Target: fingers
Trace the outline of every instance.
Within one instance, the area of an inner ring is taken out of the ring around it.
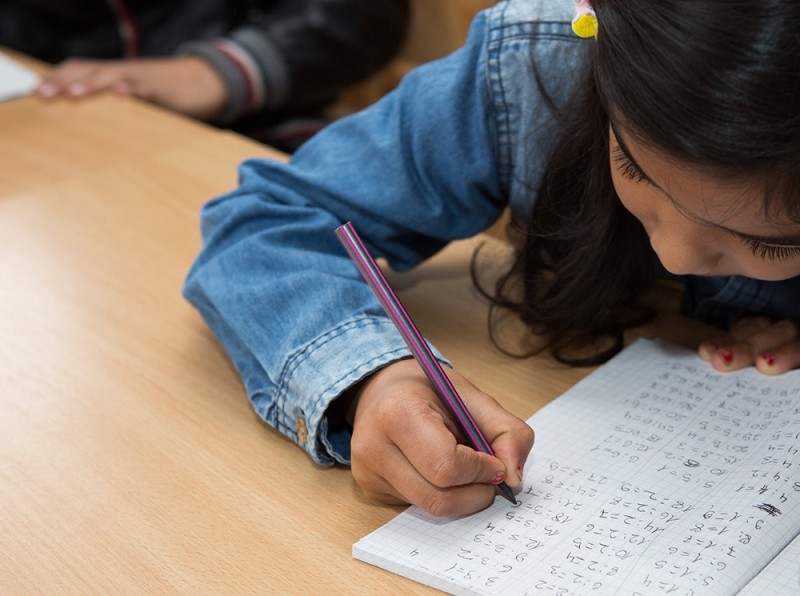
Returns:
[[[147,59],[132,61],[106,61],[71,59],[58,66],[45,76],[36,91],[39,96],[46,99],[64,97],[77,99],[105,91],[111,91],[118,95],[130,95],[197,119],[210,120],[220,115],[228,100],[228,91],[222,78],[208,62],[198,57],[182,56],[176,57]]]
[[[420,474],[399,449],[389,449],[380,456],[380,466],[375,465],[375,452],[371,457],[371,465],[359,465],[358,456],[354,453],[352,463],[354,477],[368,498],[388,503],[397,504],[411,503],[432,514],[440,516],[445,515],[453,516],[466,514],[481,510],[493,502],[496,490],[492,484],[477,483],[444,487],[433,484]]]
[[[441,412],[423,402],[398,402],[395,406],[391,415],[395,422],[388,429],[388,437],[407,458],[412,466],[434,486],[447,487],[475,483],[498,483],[505,480],[505,469],[502,462],[497,458],[477,451],[458,442],[455,435],[449,429]]]
[[[519,484],[521,466],[533,442],[532,432],[526,424],[504,410],[493,400],[459,377],[453,374],[453,382],[490,444],[501,454],[497,457],[477,451],[459,441],[461,437],[433,392],[430,385],[415,361],[406,361],[394,364],[373,376],[360,393],[356,410],[351,448],[351,463],[354,477],[368,497],[391,503],[403,502],[412,503],[436,515],[457,515],[474,512],[489,505],[496,496],[495,485],[504,481],[513,486]]]
[[[700,356],[711,363],[715,369],[722,371],[736,370],[753,365],[761,372],[767,374],[780,374],[800,367],[800,330],[797,324],[787,320],[774,323],[765,317],[745,317],[735,324],[726,335],[702,343],[699,347]]]
[[[756,359],[755,364],[756,368],[762,373],[770,375],[776,375],[795,370],[800,369],[800,341],[794,341],[772,348],[765,349]]]
[[[118,61],[100,61],[72,59],[64,62],[45,75],[36,91],[39,96],[46,99],[50,99],[58,97],[80,98],[126,85],[126,64]]]
[[[469,406],[470,412],[492,448],[496,457],[503,462],[506,473],[506,483],[513,488],[518,486],[522,481],[524,464],[533,446],[534,440],[534,431],[527,423],[506,411],[496,400],[485,394],[480,394],[481,399],[471,400]],[[468,390],[460,390],[461,394],[472,395]]]
[[[453,384],[494,453],[494,457],[479,452],[458,442],[462,435],[438,405],[434,408],[429,407],[423,412],[398,412],[390,432],[395,444],[411,458],[411,462],[420,473],[436,486],[450,486],[472,483],[498,483],[503,481],[513,487],[520,484],[523,465],[533,444],[533,431],[528,425],[502,408],[496,400],[478,390],[470,383],[453,373]],[[413,402],[404,401],[400,408],[412,408],[416,406]],[[429,389],[427,382],[420,381],[422,390],[427,393]]]

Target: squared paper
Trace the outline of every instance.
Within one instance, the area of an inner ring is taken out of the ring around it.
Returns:
[[[659,341],[639,340],[528,420],[537,435],[516,507],[499,497],[487,510],[459,518],[434,518],[413,506],[353,546],[353,557],[452,594],[621,594],[736,594],[756,575],[761,583],[750,594],[800,594],[799,542],[800,516],[800,371],[777,377],[764,377],[752,368],[734,373],[718,373],[690,350]],[[780,552],[791,543],[794,551]]]

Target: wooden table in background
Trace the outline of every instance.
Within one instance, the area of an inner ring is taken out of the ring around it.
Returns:
[[[346,468],[319,469],[304,453],[253,415],[236,372],[200,317],[181,297],[182,280],[199,248],[198,211],[205,201],[236,186],[236,165],[248,156],[283,157],[261,145],[128,99],[104,96],[79,102],[21,99],[0,104],[0,479],[0,590],[3,594],[170,593],[203,594],[265,593],[288,594],[422,594],[432,590],[350,558],[352,543],[390,519],[399,509],[366,503]],[[457,243],[415,272],[393,278],[421,328],[463,372],[525,418],[590,372],[566,369],[544,356],[523,360],[505,357],[491,346],[486,333],[486,306],[473,289],[466,265],[475,241]],[[694,327],[675,316],[643,332],[689,343],[697,338]]]

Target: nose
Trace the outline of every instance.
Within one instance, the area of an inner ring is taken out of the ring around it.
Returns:
[[[662,264],[669,272],[678,275],[711,275],[717,266],[721,257],[721,253],[714,249],[713,233],[705,227],[692,224],[683,224],[675,226],[660,226],[654,230],[649,231],[651,245]]]

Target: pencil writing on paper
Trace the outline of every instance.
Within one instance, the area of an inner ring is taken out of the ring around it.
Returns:
[[[413,507],[353,546],[354,557],[451,593],[522,595],[534,588],[541,592],[572,594],[649,593],[739,594],[748,595],[797,593],[796,563],[800,548],[800,481],[800,371],[781,377],[766,377],[752,368],[729,374],[712,370],[693,350],[641,339],[528,420],[537,427],[537,449],[529,456],[524,477],[515,507],[498,501],[472,516],[439,519]]]
[[[349,222],[336,229],[335,233],[385,311],[394,324],[429,380],[435,392],[465,435],[473,448],[484,453],[494,455],[493,450],[483,435],[447,376],[381,271],[364,245],[352,224]],[[511,502],[516,504],[516,500],[511,489],[504,481],[494,486]]]

